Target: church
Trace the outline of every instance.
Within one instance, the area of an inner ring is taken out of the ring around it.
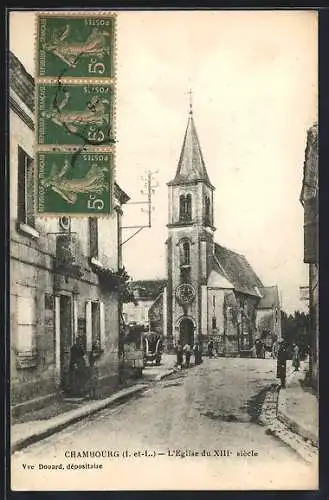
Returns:
[[[215,242],[214,235],[216,230],[213,210],[215,189],[208,175],[194,121],[192,106],[190,106],[189,116],[177,169],[174,178],[168,182],[168,195],[167,280],[152,280],[133,282],[132,285],[139,297],[152,297],[153,302],[150,306],[148,316],[150,329],[161,334],[168,350],[172,349],[179,339],[183,344],[188,343],[192,346],[198,340],[205,347],[211,338],[219,354],[226,355],[250,356],[257,337],[269,340],[281,337],[281,320],[279,294],[276,286],[265,287],[244,256]],[[153,295],[148,291],[151,285]]]

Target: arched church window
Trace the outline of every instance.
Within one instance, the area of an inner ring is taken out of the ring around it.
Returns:
[[[181,264],[182,266],[186,266],[190,265],[190,244],[188,241],[184,241],[182,244],[181,251]]]
[[[210,200],[208,196],[205,196],[205,222],[206,224],[210,224]]]
[[[181,194],[183,195],[180,195],[179,208],[179,218],[181,221],[184,220],[185,212],[185,195]]]
[[[186,220],[191,220],[192,218],[192,198],[191,194],[187,194],[186,197]]]

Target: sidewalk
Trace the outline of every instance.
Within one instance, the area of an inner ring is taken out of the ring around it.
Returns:
[[[293,372],[290,364],[287,373],[286,389],[280,389],[278,401],[277,418],[291,430],[310,442],[314,446],[318,447],[318,401],[316,396],[309,387],[305,387],[304,382],[307,369],[307,363],[301,362],[300,371]]]
[[[83,398],[69,398],[68,400],[58,401],[42,409],[26,414],[20,418],[16,419],[16,423],[11,426],[11,449],[12,453],[43,439],[86,417],[111,405],[118,404],[148,388],[147,382],[158,381],[174,372],[175,356],[163,354],[161,365],[157,366],[147,365],[143,371],[143,377],[135,382],[132,386],[121,389],[109,397],[101,400],[87,400]]]

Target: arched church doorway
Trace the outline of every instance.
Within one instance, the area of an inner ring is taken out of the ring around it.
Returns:
[[[180,341],[183,346],[187,343],[188,344],[192,347],[193,347],[194,341],[194,325],[193,321],[189,318],[186,317],[181,320],[180,325]]]

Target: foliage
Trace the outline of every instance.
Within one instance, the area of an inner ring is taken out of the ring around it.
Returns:
[[[299,311],[295,311],[293,316],[290,313],[289,317],[284,311],[281,311],[282,333],[284,339],[291,345],[295,342],[299,347],[302,355],[307,351],[309,345],[311,345],[311,341],[309,323],[309,315]]]
[[[130,277],[126,271],[124,265],[123,267],[119,269],[116,273],[113,273],[117,281],[118,291],[119,289],[121,303],[126,303],[133,302],[137,306],[137,302],[134,296],[133,291],[130,286],[129,283]]]

